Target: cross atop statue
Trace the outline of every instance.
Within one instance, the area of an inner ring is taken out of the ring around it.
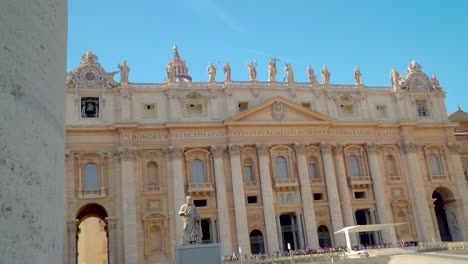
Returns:
[[[276,62],[280,60],[280,58],[279,60],[276,56],[272,58],[271,58],[274,63],[275,67],[276,66]]]

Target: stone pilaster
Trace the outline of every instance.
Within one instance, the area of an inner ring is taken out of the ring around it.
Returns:
[[[121,121],[128,121],[132,119],[132,110],[131,101],[132,93],[131,88],[127,87],[125,88],[120,88],[120,93],[121,117]]]
[[[233,252],[231,232],[230,225],[230,218],[226,193],[227,192],[224,171],[224,164],[223,160],[226,147],[225,145],[220,145],[216,146],[211,146],[211,153],[213,158],[216,189],[217,204],[218,208],[219,230],[220,238],[223,250],[222,255],[229,255]]]
[[[279,250],[278,239],[278,234],[276,229],[275,214],[274,200],[272,188],[271,175],[270,169],[269,146],[267,145],[264,144],[257,146],[257,152],[259,159],[260,174],[262,195],[265,225],[266,229],[267,243],[269,252],[274,252]]]
[[[172,176],[173,195],[174,209],[175,207],[174,213],[175,237],[175,242],[176,246],[182,245],[183,239],[183,219],[178,214],[178,209],[181,205],[185,203],[185,192],[184,188],[183,167],[182,157],[185,150],[181,147],[177,147],[171,146],[165,150],[167,154],[171,158]]]
[[[77,229],[78,231],[77,225],[77,221],[75,220],[76,221],[71,221],[67,222],[68,240],[68,257],[69,263],[76,263],[77,261]]]
[[[106,218],[107,224],[108,245],[108,263],[111,264],[116,264],[118,263],[117,258],[117,243],[116,224],[116,220],[117,219],[108,217]]]
[[[133,146],[118,147],[116,153],[121,161],[121,184],[122,206],[122,218],[124,246],[124,262],[130,264],[134,264],[138,263],[138,259],[137,255],[138,251],[137,246],[137,232],[136,209],[135,186],[134,163],[134,159],[138,152],[137,148]]]
[[[335,173],[334,164],[332,154],[332,145],[328,143],[322,143],[320,146],[325,173],[326,182],[330,212],[332,225],[333,229],[333,233],[343,228],[343,222],[340,201],[336,178]],[[343,234],[334,234],[335,246],[345,246],[346,242]]]
[[[233,144],[229,146],[229,150],[231,166],[231,175],[233,188],[236,225],[238,246],[241,248],[243,253],[247,254],[251,254],[250,240],[248,230],[247,218],[245,200],[245,195],[244,191],[243,178],[242,165],[240,157],[240,152],[241,146]]]
[[[377,209],[378,219],[381,224],[389,224],[394,222],[393,217],[391,213],[392,212],[388,198],[385,194],[384,179],[384,175],[380,169],[378,156],[379,154],[379,145],[375,144],[367,144],[366,147],[367,155],[371,174],[374,193]],[[397,240],[394,227],[382,230],[383,238],[385,243],[392,243],[394,246],[397,242]]]
[[[413,201],[415,213],[418,241],[431,241],[435,236],[432,220],[431,219],[430,206],[427,200],[427,195],[424,187],[425,185],[419,164],[418,152],[419,146],[412,143],[403,143],[399,145],[403,151],[403,155],[407,165],[406,177],[409,189],[410,195]]]
[[[301,211],[297,211],[296,214],[296,222],[298,229],[298,239],[299,243],[298,248],[303,248],[312,247],[310,246],[304,245],[305,242],[303,228],[302,213]],[[307,228],[307,224],[305,227]],[[314,248],[318,248],[318,245],[317,247]],[[317,242],[318,244],[318,241]]]
[[[333,145],[334,155],[334,162],[335,160],[337,178],[338,188],[340,194],[340,198],[343,217],[344,222],[344,226],[351,226],[355,225],[354,217],[352,209],[349,187],[348,188],[347,175],[345,166],[345,162],[343,156],[343,150],[344,146],[340,144]],[[357,240],[356,233],[350,233],[349,236],[351,241],[350,241],[352,245],[357,245]]]
[[[305,153],[305,148],[306,148],[304,144],[295,144],[294,146],[295,150],[298,170],[299,175],[302,204],[304,215],[306,238],[306,243],[305,247],[318,248],[319,246],[317,231],[317,227],[315,215],[315,210],[311,191],[310,186],[310,182],[308,170],[308,165]],[[298,217],[301,215],[297,215]]]

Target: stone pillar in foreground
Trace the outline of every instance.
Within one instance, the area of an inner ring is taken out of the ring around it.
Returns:
[[[180,147],[174,147],[170,146],[167,150],[172,160],[171,162],[172,166],[172,179],[174,208],[175,230],[175,242],[176,246],[181,246],[183,242],[183,218],[178,214],[180,206],[185,203],[184,179],[183,176],[183,166],[182,157],[184,149]]]
[[[65,111],[67,24],[67,0],[38,0],[33,2],[25,0],[1,1],[0,9],[0,182],[0,263],[63,263],[64,259],[64,240],[66,231],[64,196],[64,157],[65,133],[64,129]]]

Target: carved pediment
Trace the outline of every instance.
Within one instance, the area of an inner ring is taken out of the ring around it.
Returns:
[[[435,75],[431,79],[422,71],[422,67],[415,61],[412,61],[408,67],[407,72],[407,78],[403,80],[400,85],[402,89],[412,91],[425,91],[430,92],[441,91],[442,89]]]
[[[406,207],[411,204],[406,200],[404,199],[396,199],[392,201],[391,204],[392,207]]]
[[[321,122],[332,122],[331,118],[323,114],[305,107],[283,97],[277,96],[266,101],[254,107],[237,114],[225,120],[226,123],[247,122],[267,123],[272,122],[288,123]]]
[[[168,218],[164,215],[160,213],[156,212],[148,212],[144,214],[142,218],[143,221],[154,220],[164,220]]]
[[[113,77],[118,71],[107,73],[98,61],[98,57],[90,51],[81,56],[82,60],[78,66],[78,67],[68,73],[66,78],[67,88],[76,88],[80,87],[89,88],[99,88],[103,87],[108,88],[113,88],[118,86]]]

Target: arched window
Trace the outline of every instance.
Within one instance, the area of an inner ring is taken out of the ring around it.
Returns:
[[[398,172],[395,157],[392,155],[388,155],[386,158],[387,176],[398,176]]]
[[[263,236],[260,230],[254,229],[250,234],[251,253],[254,254],[261,254],[265,253]]]
[[[147,181],[146,181],[148,186],[159,186],[159,182],[158,165],[154,162],[150,162],[147,164],[146,171],[146,177]]]
[[[160,227],[156,226],[154,226],[150,228],[148,237],[149,241],[150,252],[152,253],[161,252],[162,250],[162,233]]]
[[[286,159],[282,156],[278,156],[275,160],[276,178],[288,178],[288,172],[287,163]]]
[[[253,163],[251,158],[246,158],[244,161],[244,178],[246,182],[255,182],[255,177],[253,169]]]
[[[89,163],[85,165],[84,172],[84,180],[83,189],[86,190],[96,190],[100,188],[100,178],[98,166],[94,163]]]
[[[362,176],[358,158],[354,155],[351,155],[348,157],[349,169],[350,176]]]
[[[191,175],[192,183],[204,183],[205,181],[205,173],[204,164],[201,160],[195,159],[197,160],[193,160],[191,164]]]
[[[429,157],[430,166],[431,170],[431,174],[434,176],[441,176],[443,175],[439,160],[439,158],[434,154],[430,154]]]
[[[316,179],[320,178],[318,174],[317,167],[316,163],[309,163],[309,170],[310,178],[312,179]]]
[[[327,227],[323,225],[322,225],[318,227],[317,231],[319,243],[319,246],[323,248],[327,248],[332,247],[330,234]]]

